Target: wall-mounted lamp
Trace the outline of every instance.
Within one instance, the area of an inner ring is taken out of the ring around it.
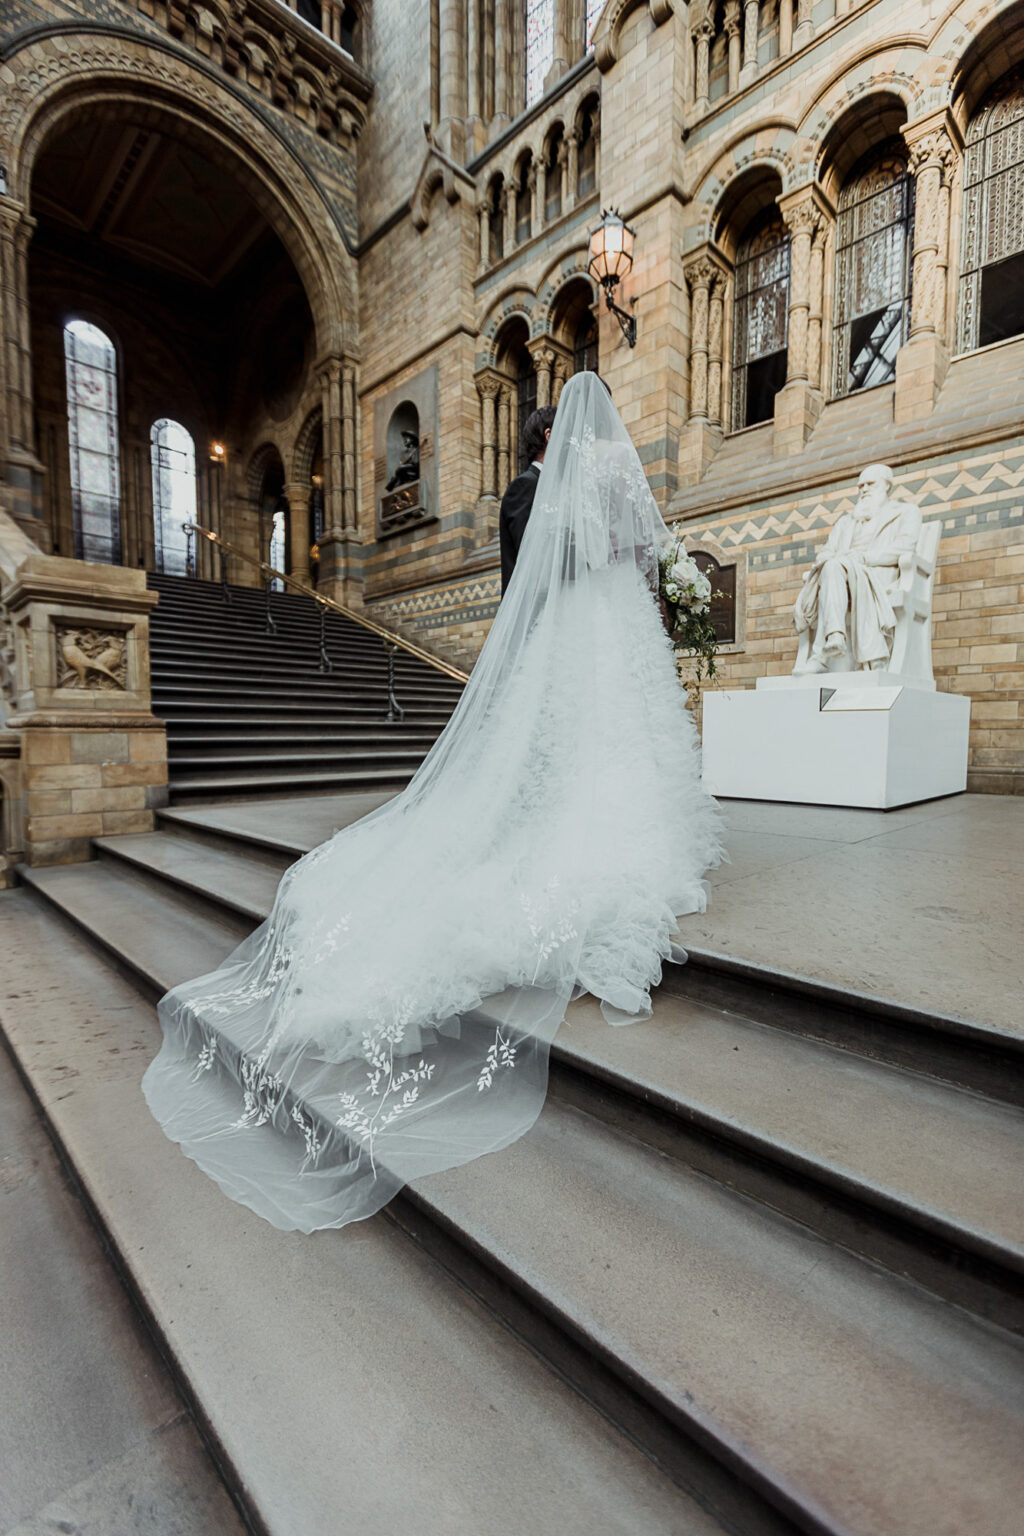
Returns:
[[[591,232],[590,240],[588,269],[604,290],[607,308],[616,316],[629,346],[634,347],[636,343],[636,318],[614,302],[613,295],[618,284],[632,270],[636,231],[627,225],[615,209],[602,212],[601,223]],[[635,297],[630,305],[637,303]]]
[[[226,458],[226,451],[224,445],[218,441],[211,444],[209,457],[212,462],[223,463]]]

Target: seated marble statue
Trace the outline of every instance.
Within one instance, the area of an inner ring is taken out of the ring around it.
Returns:
[[[888,666],[896,620],[893,603],[900,576],[899,557],[915,552],[922,525],[921,511],[912,503],[892,500],[893,472],[887,465],[877,464],[865,468],[859,477],[857,506],[836,521],[808,573],[794,609],[797,634],[809,633],[810,651],[793,669],[798,674],[826,672],[834,662],[846,661],[830,670],[884,669]]]
[[[401,434],[405,446],[397,467],[385,487],[386,492],[390,492],[399,486],[416,482],[419,478],[419,438],[417,433],[409,430],[403,430]]]

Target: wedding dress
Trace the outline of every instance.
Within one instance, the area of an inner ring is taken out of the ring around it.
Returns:
[[[674,952],[675,917],[705,907],[704,873],[721,858],[716,805],[701,787],[697,741],[655,601],[658,550],[669,539],[629,436],[601,380],[584,372],[564,387],[513,579],[452,720],[402,794],[301,858],[282,878],[269,919],[216,971],[171,990],[158,1007],[165,1043],[143,1079],[148,1103],[165,1130],[232,1197],[282,1228],[334,1228],[375,1213],[407,1181],[505,1147],[530,1128],[544,1103],[549,1046],[571,998],[586,990],[599,999],[609,1023],[630,1023],[650,1014],[649,990]]]

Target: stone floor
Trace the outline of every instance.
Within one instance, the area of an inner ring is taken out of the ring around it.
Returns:
[[[1024,931],[1024,797],[958,795],[889,812],[724,800],[729,863],[711,874],[712,900],[707,913],[681,920],[684,942],[921,1007],[1024,1033],[1024,1008],[1021,1003],[1021,935]],[[387,795],[365,794],[255,801],[180,812],[190,820],[216,822],[263,835],[272,826],[274,837],[302,851],[386,801]]]
[[[70,1189],[27,1094],[4,1052],[0,1049],[0,1317],[0,1377],[4,1409],[0,1416],[0,1531],[5,1536],[48,1536],[61,1531],[80,1536],[242,1536],[242,1525],[184,1407],[109,1264],[97,1234]]]

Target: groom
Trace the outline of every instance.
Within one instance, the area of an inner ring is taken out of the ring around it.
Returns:
[[[513,572],[522,540],[531,511],[539,476],[556,411],[555,406],[547,406],[533,412],[527,419],[523,433],[524,452],[530,461],[525,471],[512,480],[502,499],[499,517],[499,534],[501,565],[501,591],[504,596]]]

